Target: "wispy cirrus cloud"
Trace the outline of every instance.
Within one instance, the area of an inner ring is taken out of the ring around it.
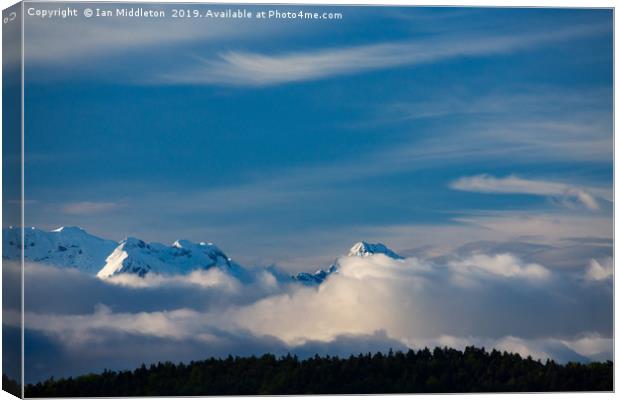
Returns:
[[[543,196],[559,197],[564,205],[571,206],[577,204],[591,210],[598,210],[600,206],[595,194],[593,194],[591,190],[552,181],[537,180],[533,180],[521,178],[515,175],[511,175],[501,178],[495,177],[488,174],[481,174],[472,176],[460,178],[450,184],[451,189],[464,191],[495,194],[523,194]]]
[[[85,201],[83,202],[74,202],[65,204],[62,208],[63,213],[67,214],[76,215],[83,215],[98,214],[116,210],[122,207],[122,205],[118,203],[112,202],[97,202]]]
[[[173,72],[156,76],[154,80],[159,83],[178,84],[216,84],[236,86],[252,86],[257,87],[312,80],[400,66],[425,64],[460,57],[468,57],[509,53],[582,36],[586,37],[600,34],[607,31],[595,26],[577,26],[553,32],[543,32],[532,34],[519,34],[490,37],[488,34],[469,37],[446,37],[391,43],[392,42],[350,47],[297,51],[272,55],[242,51],[231,51],[220,53],[216,59],[201,58],[198,65]]]
[[[241,40],[251,32],[253,36],[269,34],[278,28],[274,26],[257,28],[254,21],[229,21],[214,20],[209,22],[209,29],[205,29],[203,21],[187,19],[182,25],[169,18],[142,19],[127,23],[121,18],[99,19],[95,18],[89,19],[78,18],[72,19],[44,19],[25,14],[27,26],[26,35],[25,58],[27,63],[46,64],[71,64],[88,57],[100,58],[117,56],[128,50],[143,48],[160,47],[170,45],[180,45],[199,41],[206,43],[230,39]],[[175,6],[162,4],[153,5],[143,4],[143,9],[170,14]],[[81,32],[77,36],[74,32]],[[41,8],[49,8],[42,5]],[[214,9],[220,8],[214,5]],[[49,9],[53,8],[50,4]]]
[[[585,213],[567,213],[563,211],[556,213],[548,213],[537,211],[488,211],[473,212],[454,218],[454,221],[470,226],[478,227],[480,231],[465,231],[465,233],[487,238],[494,237],[513,238],[524,237],[535,238],[540,243],[553,243],[571,237],[582,237],[609,238],[613,237],[613,219],[606,215]]]

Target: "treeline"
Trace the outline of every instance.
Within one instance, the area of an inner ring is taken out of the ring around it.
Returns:
[[[543,362],[496,350],[488,352],[481,348],[469,347],[462,351],[447,348],[425,349],[417,351],[362,354],[345,358],[317,356],[302,360],[290,355],[279,358],[269,354],[259,357],[229,357],[225,359],[211,359],[184,364],[160,363],[130,371],[116,372],[109,371],[65,379],[52,379],[36,384],[26,385],[26,397],[50,397],[147,396],[240,395],[329,394],[465,392],[613,391],[613,362],[604,362],[558,364],[550,360]]]
[[[9,378],[7,375],[3,374],[2,377],[2,390],[3,390],[17,397],[21,397],[21,387],[19,383],[15,380]]]

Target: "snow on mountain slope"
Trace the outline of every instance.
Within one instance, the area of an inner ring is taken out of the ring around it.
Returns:
[[[38,262],[64,268],[76,268],[83,272],[94,275],[105,264],[105,260],[118,244],[117,242],[100,238],[90,234],[78,227],[63,227],[52,231],[46,231],[34,228],[25,228],[24,233],[24,258],[28,261]],[[15,260],[20,258],[21,246],[19,238],[21,231],[17,228],[3,228],[3,258]]]
[[[365,257],[370,256],[376,254],[383,254],[391,258],[396,259],[405,259],[393,251],[383,244],[381,243],[368,243],[363,241],[355,244],[349,251],[348,256],[352,256]]]
[[[104,279],[115,275],[124,273],[135,274],[142,277],[149,273],[154,273],[166,275],[186,274],[194,270],[204,270],[216,267],[242,280],[246,271],[240,266],[236,264],[216,246],[210,243],[194,243],[187,240],[176,241],[171,247],[158,243],[147,243],[139,239],[129,237],[122,241],[107,259],[102,269],[97,273],[97,277]]]

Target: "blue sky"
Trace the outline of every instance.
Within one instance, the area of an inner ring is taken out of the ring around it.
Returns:
[[[26,17],[26,224],[46,228],[75,224],[101,236],[118,240],[128,235],[169,244],[179,238],[216,243],[232,257],[247,265],[276,264],[291,270],[305,270],[328,263],[358,240],[381,241],[402,252],[415,254],[421,247],[445,248],[480,240],[523,241],[551,244],[578,237],[610,239],[612,235],[612,14],[611,10],[332,7],[345,15],[340,21],[277,21],[147,20],[130,24],[123,20],[44,20]]]

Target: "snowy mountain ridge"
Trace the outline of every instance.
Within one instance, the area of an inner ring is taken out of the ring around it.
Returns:
[[[24,233],[24,260],[43,263],[63,268],[76,268],[86,273],[95,275],[105,263],[106,259],[119,243],[111,240],[106,240],[90,234],[78,227],[62,227],[51,231],[47,231],[35,228],[25,228]],[[21,251],[20,229],[11,227],[3,229],[3,259],[20,259]]]
[[[168,246],[158,243],[146,243],[142,240],[130,237],[122,241],[106,259],[106,263],[96,275],[100,278],[105,278],[122,273],[131,273],[142,277],[150,272],[161,274],[185,274],[195,270],[205,270],[215,266],[236,276],[241,267],[237,265],[224,253],[216,246],[211,243],[196,243],[186,240],[179,240]]]
[[[119,242],[103,239],[93,235],[78,227],[63,227],[52,231],[30,228],[24,230],[24,257],[26,261],[41,263],[63,268],[74,268],[101,279],[106,279],[119,274],[134,274],[142,278],[149,273],[164,275],[188,274],[193,271],[217,268],[242,281],[251,280],[251,273],[229,257],[218,247],[212,243],[201,242],[195,243],[188,240],[178,240],[169,246],[159,243],[147,243],[137,238],[129,237]],[[324,282],[329,276],[338,272],[338,261],[326,269],[319,269],[314,273],[302,272],[292,276],[283,273],[279,274],[283,281],[311,286],[317,286]],[[365,242],[358,242],[348,252],[348,257],[366,257],[376,254],[382,254],[395,259],[403,258],[381,243],[374,244]],[[20,229],[10,227],[3,229],[3,259],[20,259]]]

